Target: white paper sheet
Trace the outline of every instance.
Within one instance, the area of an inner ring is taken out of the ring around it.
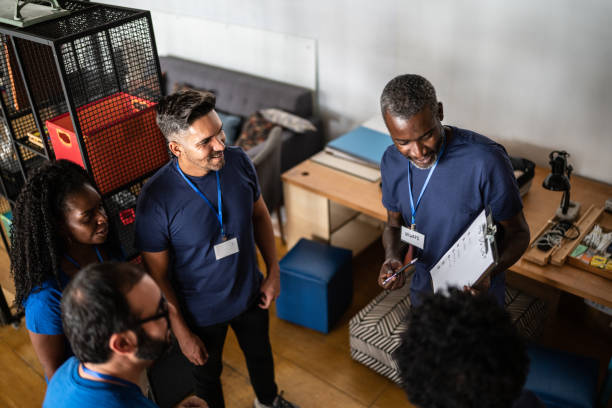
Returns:
[[[450,286],[462,289],[464,285],[471,286],[491,267],[496,264],[496,250],[491,242],[487,239],[487,235],[490,231],[490,224],[487,220],[486,210],[483,210],[464,233],[430,271],[434,292],[442,291],[446,292]]]
[[[331,154],[326,151],[322,151],[310,158],[310,159],[317,163],[322,164],[327,166],[350,174],[364,179],[373,182],[379,181],[381,177],[379,169],[357,163],[357,162],[342,158]]]

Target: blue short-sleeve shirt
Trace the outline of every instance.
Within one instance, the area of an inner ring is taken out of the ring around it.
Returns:
[[[33,289],[24,302],[26,328],[33,333],[48,335],[55,335],[64,334],[62,324],[60,303],[62,298],[62,292],[71,279],[60,268],[59,273],[59,287],[56,280],[52,278],[45,281],[39,286]],[[124,256],[117,256],[110,248],[104,247],[105,251],[111,260],[123,260]],[[99,261],[104,261],[100,257]]]
[[[139,197],[136,216],[136,244],[139,250],[146,252],[158,252],[169,249],[171,260],[170,277],[187,316],[193,324],[202,327],[230,320],[246,310],[258,297],[262,276],[257,266],[252,218],[254,202],[259,199],[260,193],[257,177],[253,164],[244,152],[238,147],[228,147],[225,151],[225,165],[219,172],[221,190],[224,228],[229,239],[237,237],[239,252],[219,260],[215,259],[214,246],[221,242],[221,232],[217,214],[185,181],[176,168],[176,158],[164,166],[146,183]],[[218,207],[216,173],[211,171],[202,177],[188,176],[217,210]]]
[[[439,162],[422,197],[415,216],[416,229],[425,235],[424,249],[416,254],[419,258],[411,286],[411,299],[414,305],[420,304],[420,295],[433,292],[429,271],[461,235],[474,219],[485,207],[490,206],[494,222],[509,220],[523,209],[518,187],[507,153],[502,146],[479,134],[468,130],[452,127],[452,137]],[[411,212],[408,188],[408,161],[393,144],[385,151],[381,164],[383,204],[389,211],[401,213],[407,226],[411,223]],[[411,164],[412,190],[415,205],[430,169],[422,170]],[[498,300],[503,302],[504,276],[500,274],[493,278],[491,290]]]
[[[43,408],[59,407],[70,408],[77,408],[93,406],[103,408],[121,408],[125,407],[144,408],[154,408],[158,406],[146,398],[137,386],[128,386],[105,382],[89,380],[81,377],[78,372],[79,361],[75,357],[71,357],[57,370],[49,383],[43,404]]]
[[[62,323],[60,306],[63,289],[69,281],[69,277],[60,270],[60,280],[61,288],[54,279],[47,279],[43,284],[36,288],[29,294],[24,303],[26,328],[33,333],[49,335],[55,335],[64,334]]]

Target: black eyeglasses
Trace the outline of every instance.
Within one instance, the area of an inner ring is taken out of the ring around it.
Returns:
[[[138,326],[146,323],[152,321],[162,318],[162,317],[166,319],[168,325],[170,325],[169,316],[169,311],[168,304],[164,296],[161,296],[159,304],[157,310],[161,311],[152,316],[134,321],[134,326]]]

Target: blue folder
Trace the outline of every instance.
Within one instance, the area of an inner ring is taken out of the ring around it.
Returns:
[[[391,137],[387,134],[382,133],[366,127],[361,126],[329,142],[327,147],[379,167],[384,153],[387,147],[393,143]]]

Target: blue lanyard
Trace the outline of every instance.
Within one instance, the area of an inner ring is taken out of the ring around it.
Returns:
[[[431,177],[438,163],[444,152],[446,139],[444,128],[442,128],[442,132],[443,140],[441,149],[436,161],[430,170],[423,186],[420,193],[415,206],[414,204],[411,183],[411,172],[410,168],[411,166],[411,162],[408,163],[408,185],[410,202],[411,212],[411,226],[414,227],[415,223],[415,217],[416,211],[419,205],[424,192],[427,187]]]
[[[218,171],[215,171],[217,183],[218,210],[216,210],[212,204],[198,188],[186,176],[181,169],[177,160],[176,167],[178,171],[186,182],[208,205],[211,209],[216,215],[220,225],[222,237],[225,237],[224,229],[223,225],[222,204],[222,200],[220,184],[219,175]]]
[[[131,387],[135,387],[140,393],[140,388],[134,383],[118,377],[97,372],[88,368],[83,364],[81,364],[81,367],[84,372],[93,377],[98,379],[110,381],[118,383],[124,386]]]
[[[74,259],[67,254],[64,254],[64,257],[78,269],[81,269],[81,267],[79,263]],[[100,263],[104,262],[104,261],[99,250],[97,246],[94,247],[97,256]]]

